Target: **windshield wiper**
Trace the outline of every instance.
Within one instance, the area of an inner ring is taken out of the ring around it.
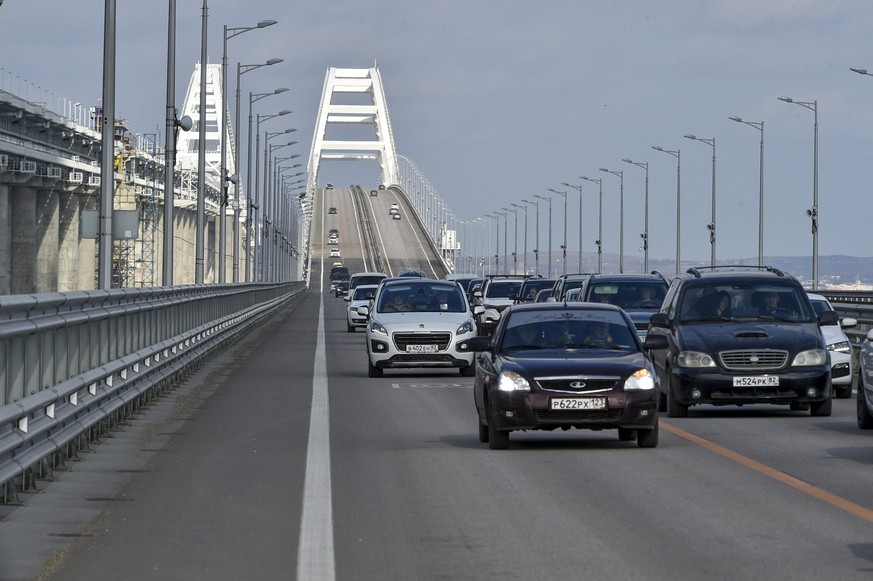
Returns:
[[[520,350],[527,350],[542,349],[547,348],[539,345],[538,345],[512,345],[514,346],[507,347],[502,350],[505,352]]]

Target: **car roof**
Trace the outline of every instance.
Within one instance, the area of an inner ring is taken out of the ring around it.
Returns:
[[[777,278],[782,278],[789,280],[796,281],[796,278],[791,275],[773,267],[768,266],[738,265],[719,265],[715,266],[701,266],[689,268],[682,276],[686,278],[709,279],[735,279],[740,278],[744,279]]]
[[[562,302],[526,303],[515,305],[508,308],[513,312],[534,311],[561,311],[569,309],[597,311],[623,311],[620,307],[611,304],[601,303],[573,302]]]
[[[360,276],[378,276],[376,275],[386,276],[388,276],[381,272],[371,272],[367,271],[369,272],[357,272],[352,275],[353,277]]]
[[[666,278],[660,273],[656,271],[649,273],[610,273],[606,274],[600,273],[591,274],[589,277],[589,282],[610,281],[614,280],[619,281],[662,281],[667,284]]]

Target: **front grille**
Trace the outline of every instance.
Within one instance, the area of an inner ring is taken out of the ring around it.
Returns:
[[[615,389],[619,378],[560,377],[562,378],[544,378],[535,380],[544,391],[556,391],[581,393],[601,391]],[[572,386],[573,383],[585,385]]]
[[[786,366],[788,358],[788,352],[783,350],[737,350],[733,351],[724,351],[719,354],[722,365],[729,370],[750,370],[754,371],[783,369]]]
[[[393,340],[398,351],[405,352],[407,345],[436,345],[439,351],[447,350],[452,334],[444,332],[399,332],[393,334]]]
[[[543,421],[567,423],[589,421],[607,421],[619,419],[623,413],[623,409],[611,409],[609,410],[573,410],[563,411],[535,410],[535,414],[537,421]]]
[[[439,363],[451,363],[454,361],[451,355],[447,354],[398,354],[390,358],[393,363],[420,363],[424,362]]]

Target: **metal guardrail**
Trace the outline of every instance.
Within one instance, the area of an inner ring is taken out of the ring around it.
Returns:
[[[16,502],[18,492],[32,489],[37,478],[44,477],[145,404],[166,391],[181,372],[275,311],[278,307],[305,291],[305,282],[232,285],[197,285],[0,297],[0,468],[0,503]]]

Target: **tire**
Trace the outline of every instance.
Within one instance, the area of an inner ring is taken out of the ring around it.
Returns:
[[[481,423],[481,420],[478,425],[479,429],[479,441],[482,443],[489,443],[489,430],[488,426]]]
[[[368,356],[368,376],[371,378],[378,378],[383,377],[383,369],[375,366],[371,362]]]
[[[488,432],[488,440],[489,448],[493,450],[504,450],[508,448],[509,444],[509,431],[499,431],[496,427],[496,423],[492,419],[493,415],[491,412],[490,405],[485,409],[489,409],[487,415],[489,420],[487,428]]]
[[[670,418],[688,418],[688,406],[680,403],[675,399],[674,394],[673,385],[674,381],[668,371],[668,378],[667,382],[668,388],[668,392],[666,396],[666,406],[667,416]]]
[[[657,447],[659,439],[659,426],[657,422],[651,429],[645,430],[637,430],[637,444],[639,448],[653,448]]]
[[[637,431],[633,429],[625,428],[618,428],[618,436],[620,441],[634,441],[637,437]]]
[[[851,398],[852,394],[851,382],[849,385],[838,387],[834,387],[834,397],[838,399],[846,399]]]
[[[475,364],[469,364],[471,365],[464,366],[460,368],[460,375],[464,377],[475,377]]]
[[[810,403],[810,415],[816,417],[828,417],[832,415],[832,407],[833,397],[829,397],[824,401],[820,402]]]
[[[866,394],[866,389],[863,381],[861,377],[861,373],[859,370],[856,394],[857,422],[858,429],[867,430],[873,429],[873,415],[870,411],[867,403]]]

